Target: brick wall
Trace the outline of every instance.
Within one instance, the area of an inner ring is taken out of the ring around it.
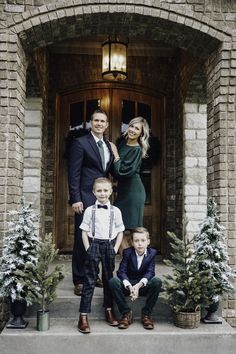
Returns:
[[[208,100],[207,113],[208,117],[207,124],[207,131],[208,135],[207,140],[208,172],[207,177],[208,193],[216,198],[219,208],[221,223],[225,226],[228,243],[229,264],[235,267],[236,263],[235,232],[236,209],[235,196],[235,187],[236,169],[235,159],[236,153],[235,149],[236,145],[235,106],[235,91],[236,78],[235,61],[236,49],[235,37],[231,42],[224,42],[219,50],[209,57],[207,68],[207,73],[208,77],[207,84],[207,93]],[[235,293],[225,297],[223,314],[232,326],[236,326],[236,307],[235,309],[236,298]]]
[[[192,11],[198,14],[204,14],[213,20],[231,27],[231,28],[235,28],[236,24],[236,4],[234,0],[225,0],[221,1],[211,0],[159,0],[154,1],[157,5],[161,5],[167,9],[170,4],[172,9],[180,10],[184,13],[186,11]],[[70,1],[59,1],[53,0],[49,1],[45,0],[0,0],[0,11],[5,14],[14,13],[21,13],[25,11],[34,9],[39,7],[43,5],[52,5],[56,3],[60,4],[64,4]],[[143,0],[143,1],[136,2],[136,7],[146,3],[148,4],[151,2]],[[75,0],[74,3],[81,3],[81,1],[77,1]],[[99,4],[101,1],[95,1],[93,2]],[[116,2],[118,5],[119,1],[117,0]]]
[[[6,228],[7,216],[7,210],[14,209],[22,194],[23,176],[23,164],[24,148],[23,144],[24,130],[24,107],[25,85],[25,77],[26,65],[25,56],[20,43],[16,35],[11,34],[6,31],[0,35],[1,59],[1,68],[0,72],[1,86],[1,92],[0,105],[1,109],[0,130],[0,135],[1,139],[0,146],[0,207],[0,241],[1,243]]]

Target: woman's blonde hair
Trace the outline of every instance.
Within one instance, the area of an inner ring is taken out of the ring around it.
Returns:
[[[137,123],[141,123],[142,125],[142,131],[140,136],[138,140],[140,147],[141,145],[142,153],[142,158],[148,157],[147,156],[147,152],[149,148],[149,126],[147,120],[140,116],[134,118],[129,122],[129,126]],[[124,136],[127,140],[128,133],[128,129],[127,129],[124,134]]]

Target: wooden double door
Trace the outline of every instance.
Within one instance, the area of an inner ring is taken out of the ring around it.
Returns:
[[[163,193],[162,186],[160,147],[163,142],[162,135],[162,124],[164,112],[164,98],[160,98],[148,95],[134,90],[114,87],[99,87],[85,89],[59,96],[57,107],[58,111],[57,118],[57,144],[56,149],[57,153],[55,193],[55,215],[54,230],[57,245],[61,253],[67,253],[71,251],[73,246],[74,230],[74,215],[72,209],[68,203],[67,166],[67,151],[71,141],[71,137],[78,136],[83,133],[83,129],[88,129],[91,113],[98,107],[102,108],[108,113],[109,121],[109,126],[106,132],[106,137],[115,143],[128,126],[129,121],[134,117],[139,116],[146,118],[149,124],[152,138],[152,149],[148,159],[143,161],[141,176],[144,184],[147,196],[144,211],[144,225],[150,231],[151,241],[151,245],[161,251],[162,247],[161,202]],[[115,198],[116,181],[113,181],[114,187],[114,192],[112,198],[113,202]]]

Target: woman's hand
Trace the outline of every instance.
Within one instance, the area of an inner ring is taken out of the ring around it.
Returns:
[[[120,158],[116,145],[114,143],[110,142],[111,147],[115,160],[119,160]]]

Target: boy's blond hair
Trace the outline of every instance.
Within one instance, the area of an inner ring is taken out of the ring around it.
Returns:
[[[93,192],[95,189],[97,184],[103,184],[107,183],[109,184],[111,189],[112,189],[112,184],[110,180],[108,178],[104,177],[100,177],[96,179],[95,180],[93,184]]]
[[[138,227],[134,229],[133,228],[131,235],[131,240],[133,240],[133,235],[136,233],[144,233],[149,241],[150,237],[149,233],[147,229],[143,227]]]

